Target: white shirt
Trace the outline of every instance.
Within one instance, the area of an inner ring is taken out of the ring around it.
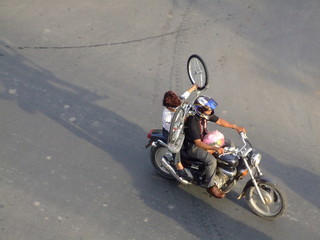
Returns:
[[[175,112],[170,111],[170,110],[165,107],[163,111],[162,118],[162,124],[163,128],[169,132],[170,130],[170,126],[172,118]],[[187,91],[183,93],[180,97],[182,99],[187,99],[190,95],[191,93]]]
[[[175,112],[170,111],[170,110],[165,107],[163,111],[162,118],[162,124],[163,128],[169,132],[170,130],[170,126],[172,118]]]

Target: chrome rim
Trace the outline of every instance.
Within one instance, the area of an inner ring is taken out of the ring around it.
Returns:
[[[259,183],[259,188],[266,203],[264,205],[262,202],[256,188],[254,187],[250,188],[250,190],[248,202],[259,215],[262,215],[268,217],[272,217],[277,215],[282,212],[283,206],[283,200],[281,195],[278,191],[278,190],[268,184],[263,183]]]

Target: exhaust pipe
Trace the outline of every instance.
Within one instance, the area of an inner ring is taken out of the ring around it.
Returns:
[[[161,162],[163,167],[179,182],[185,185],[192,184],[186,180],[179,177],[175,171],[167,161],[164,156],[163,158],[162,156],[162,158]]]

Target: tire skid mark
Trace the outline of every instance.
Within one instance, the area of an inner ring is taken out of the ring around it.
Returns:
[[[76,49],[95,48],[113,46],[122,45],[126,45],[135,43],[142,42],[149,40],[163,38],[168,36],[172,36],[176,35],[176,44],[175,49],[178,53],[179,44],[183,43],[183,41],[179,41],[177,40],[184,36],[182,33],[187,32],[191,30],[201,28],[199,27],[204,27],[208,26],[208,24],[212,23],[216,23],[227,19],[225,18],[215,19],[214,21],[208,20],[206,22],[200,23],[194,26],[190,27],[184,27],[187,26],[187,19],[190,14],[191,9],[190,4],[191,6],[192,1],[188,3],[188,5],[184,18],[178,30],[165,33],[159,35],[151,36],[143,38],[124,41],[108,43],[94,44],[90,45],[70,46],[17,46],[7,45],[4,47],[8,48],[24,50],[32,49],[35,50],[55,50],[72,49]]]
[[[162,94],[158,90],[159,85],[163,84],[166,80],[163,79],[162,72],[164,71],[168,72],[168,81],[169,85],[167,90],[173,90],[180,94],[181,90],[181,83],[182,79],[179,76],[179,71],[176,70],[180,64],[181,59],[179,55],[180,38],[184,36],[184,33],[193,28],[198,28],[204,25],[203,23],[195,26],[193,25],[192,27],[185,24],[187,16],[189,15],[190,9],[190,0],[186,4],[186,6],[181,21],[173,35],[174,35],[174,42],[172,46],[172,53],[169,57],[167,54],[163,54],[165,47],[166,40],[163,38],[160,42],[158,63],[158,67],[156,73],[154,92],[155,92],[153,100],[153,104],[155,104]],[[170,27],[172,19],[168,18],[168,19],[163,29],[165,30]],[[168,67],[165,62],[171,61],[172,64]],[[171,9],[168,14],[172,14],[175,10]],[[166,70],[162,70],[163,67]]]
[[[162,38],[167,36],[179,34],[180,32],[184,32],[189,30],[192,28],[188,27],[190,28],[179,29],[179,30],[166,33],[160,35],[152,36],[144,38],[131,40],[118,42],[110,43],[106,43],[90,45],[74,46],[12,46],[8,45],[6,46],[7,48],[26,49],[35,49],[39,50],[54,49],[58,49],[56,50],[63,49],[74,49],[89,48],[93,48],[110,46],[123,45],[141,42],[153,39]]]
[[[164,93],[159,91],[159,87],[162,85],[165,80],[163,78],[163,72],[162,67],[163,68],[167,69],[165,67],[167,60],[167,54],[164,53],[166,49],[165,45],[166,41],[166,39],[165,38],[161,38],[159,42],[159,53],[157,63],[158,61],[157,67],[155,71],[154,87],[153,92],[154,92],[152,100],[152,105],[158,105],[159,101],[159,99],[162,99],[163,94]],[[165,33],[166,29],[170,28],[171,22],[171,18],[167,18],[167,20],[163,28],[162,28]],[[170,15],[174,12],[171,8],[168,14]],[[177,32],[177,31],[178,30],[174,31]]]
[[[180,62],[182,58],[183,49],[184,49],[183,43],[186,38],[186,31],[182,31],[180,30],[186,29],[189,23],[190,14],[192,9],[192,0],[189,0],[187,3],[186,9],[184,13],[183,18],[181,22],[176,35],[175,36],[175,44],[173,50],[173,64],[170,71],[170,87],[180,94],[182,90],[181,86],[185,84],[185,79],[182,78],[179,73],[180,73],[179,68],[178,66],[182,66]],[[201,26],[206,25],[203,23],[199,26]],[[193,28],[189,28],[190,30]]]

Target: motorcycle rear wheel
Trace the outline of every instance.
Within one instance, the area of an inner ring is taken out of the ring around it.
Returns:
[[[262,194],[266,204],[262,202],[255,186],[251,186],[246,192],[246,200],[248,205],[252,212],[261,217],[265,219],[272,220],[277,217],[281,215],[284,211],[286,207],[286,199],[285,195],[281,192],[277,186],[269,182],[259,182],[258,186]]]
[[[150,155],[151,161],[158,174],[165,178],[170,179],[174,179],[174,178],[165,168],[161,163],[162,157],[166,157],[166,159],[172,159],[172,154],[166,147],[160,146],[156,146],[158,147],[152,147],[150,151]]]

